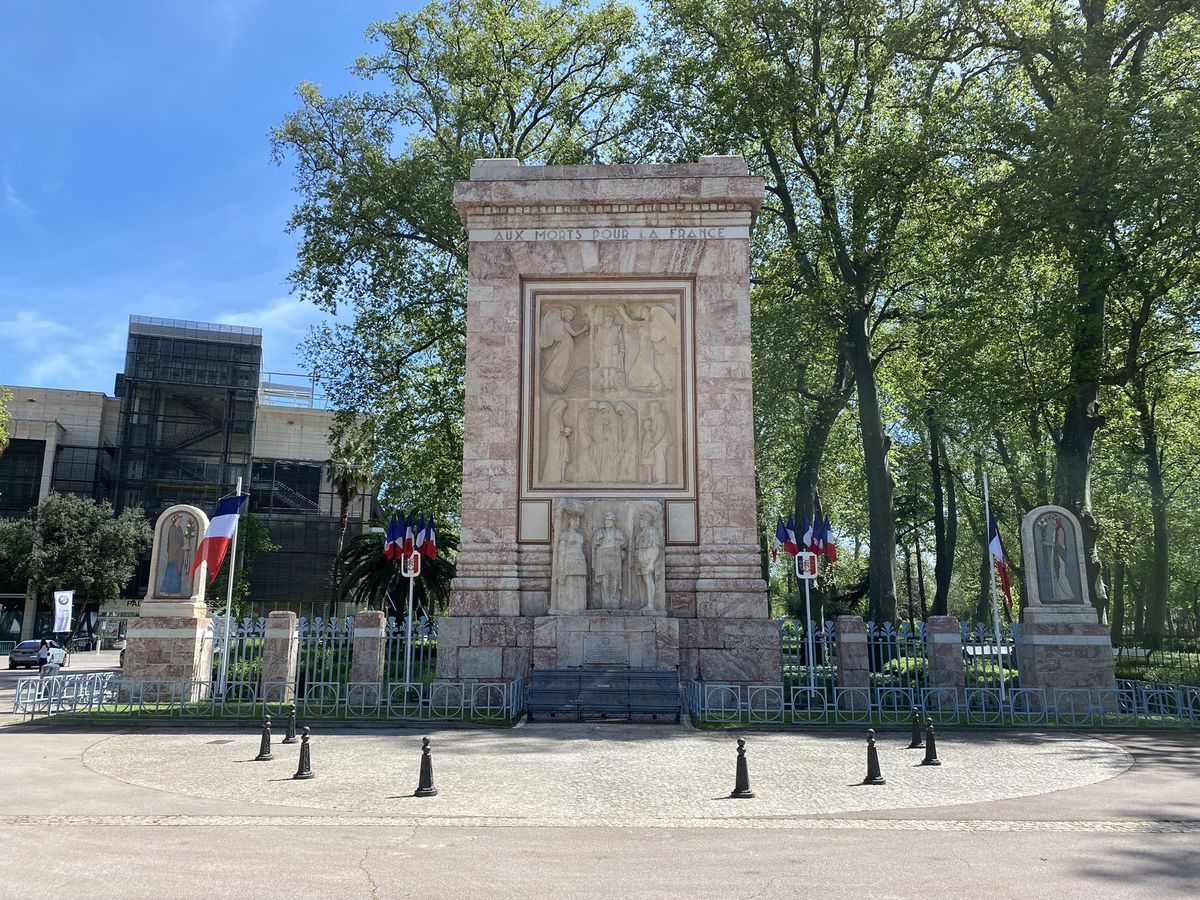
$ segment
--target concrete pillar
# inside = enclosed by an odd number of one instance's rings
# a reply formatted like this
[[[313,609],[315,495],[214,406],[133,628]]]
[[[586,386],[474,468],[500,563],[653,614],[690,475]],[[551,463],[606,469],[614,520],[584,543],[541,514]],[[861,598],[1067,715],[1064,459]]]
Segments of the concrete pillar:
[[[51,490],[54,466],[58,441],[58,427],[47,428],[43,456],[42,469],[38,497],[39,502],[47,497]]]
[[[371,704],[379,702],[386,655],[385,616],[381,610],[358,611],[354,619],[350,683],[355,686],[353,695],[349,699],[352,704]]]
[[[965,676],[961,627],[957,619],[952,616],[930,616],[926,621],[928,676],[928,686],[932,689],[945,691],[947,698],[951,691],[959,703],[965,702]]]
[[[37,598],[31,583],[27,584],[20,635],[20,640],[25,641],[33,638],[37,606]]]
[[[844,695],[842,699],[842,707],[848,709],[866,709],[869,705],[869,694],[870,680],[867,627],[860,616],[838,616],[835,621],[837,644],[838,688],[843,689],[859,688],[863,690]]]
[[[277,703],[294,702],[299,648],[297,615],[293,612],[275,611],[268,614],[264,631],[262,681],[263,696],[266,702]]]

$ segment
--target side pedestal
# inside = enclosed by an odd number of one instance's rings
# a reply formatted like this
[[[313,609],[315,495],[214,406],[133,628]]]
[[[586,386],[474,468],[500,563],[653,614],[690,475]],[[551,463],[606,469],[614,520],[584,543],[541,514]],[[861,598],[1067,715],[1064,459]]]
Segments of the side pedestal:
[[[212,665],[212,642],[208,638],[212,620],[205,617],[157,616],[137,618],[129,622],[121,685],[138,690],[147,685],[164,686],[171,685],[177,697],[184,697],[194,683],[207,686]]]
[[[1047,701],[1053,704],[1055,691],[1061,689],[1085,689],[1091,691],[1115,691],[1115,669],[1110,632],[1107,627],[1098,623],[1094,609],[1073,607],[1069,612],[1042,607],[1025,609],[1018,639],[1018,661],[1022,688],[1045,690]]]

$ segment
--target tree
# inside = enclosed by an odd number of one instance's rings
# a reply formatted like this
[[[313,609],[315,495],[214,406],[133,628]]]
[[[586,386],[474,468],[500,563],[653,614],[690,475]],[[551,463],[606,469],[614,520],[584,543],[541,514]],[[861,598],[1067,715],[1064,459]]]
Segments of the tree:
[[[362,442],[352,440],[335,446],[333,456],[325,463],[332,488],[339,501],[339,553],[343,547],[348,523],[349,507],[360,494],[372,481],[373,467]]]
[[[305,356],[339,414],[334,438],[354,432],[355,416],[367,415],[369,452],[380,461],[383,490],[414,498],[444,521],[456,514],[461,482],[467,240],[451,199],[454,181],[466,179],[476,158],[507,157],[542,164],[577,164],[615,159],[632,81],[628,63],[635,36],[635,15],[628,6],[608,1],[593,8],[580,0],[544,4],[531,0],[445,0],[367,29],[379,52],[359,58],[354,72],[380,88],[328,99],[311,83],[299,87],[301,106],[272,133],[276,159],[294,161],[300,199],[289,225],[300,237],[298,262],[290,281],[303,299],[331,312],[349,311],[349,320],[319,328],[305,345]]]
[[[885,425],[879,378],[880,363],[904,344],[898,325],[915,299],[912,262],[920,260],[920,243],[931,240],[942,222],[936,201],[956,179],[957,130],[977,74],[966,16],[934,2],[897,3],[886,0],[854,0],[848,3],[731,2],[717,6],[697,0],[664,0],[657,6],[663,21],[656,64],[665,73],[652,88],[649,103],[680,145],[715,152],[732,147],[744,151],[755,171],[765,174],[769,198],[762,211],[772,270],[782,267],[794,298],[793,320],[823,320],[835,339],[832,348],[822,347],[827,377],[819,390],[800,382],[801,394],[812,403],[815,440],[848,401],[852,384],[856,399],[870,522],[869,592],[872,617],[891,620],[896,612],[894,559],[896,535],[888,457],[892,440]],[[798,494],[811,479],[804,461],[797,472]]]
[[[402,573],[400,561],[384,558],[381,536],[376,532],[367,532],[350,540],[340,554],[344,575],[339,593],[339,600],[351,603],[355,609],[380,609],[401,619],[406,615],[408,580]],[[428,617],[445,610],[449,602],[450,584],[455,574],[454,555],[458,545],[456,534],[439,529],[437,558],[433,560],[423,559],[420,573],[414,585],[414,606]],[[372,525],[381,529],[384,523],[376,520]]]
[[[9,434],[7,430],[7,425],[11,417],[8,405],[12,401],[12,396],[11,392],[0,385],[0,454],[3,454],[9,442]]]
[[[1099,533],[1090,491],[1096,435],[1105,423],[1103,387],[1125,385],[1134,374],[1126,360],[1137,357],[1143,328],[1185,276],[1197,253],[1196,227],[1200,217],[1194,174],[1200,162],[1195,136],[1200,120],[1194,101],[1200,52],[1193,0],[1158,0],[1124,5],[1098,0],[1053,0],[1047,3],[1009,0],[978,4],[980,41],[1003,54],[1013,80],[1005,113],[994,125],[988,150],[1005,163],[995,184],[1008,239],[1000,252],[1007,257],[1039,245],[1055,254],[1069,277],[1050,300],[1061,312],[1067,370],[1060,382],[1061,417],[1056,427],[1054,500],[1075,512],[1083,526],[1092,596],[1100,601],[1105,593],[1096,546]],[[1112,342],[1114,318],[1123,315],[1128,322],[1123,345]]]
[[[140,509],[128,509],[115,516],[111,504],[72,494],[52,493],[20,520],[8,520],[0,530],[0,559],[29,581],[34,592],[44,597],[56,590],[75,590],[81,599],[99,602],[118,597],[134,576],[140,556],[151,545],[152,531]]]

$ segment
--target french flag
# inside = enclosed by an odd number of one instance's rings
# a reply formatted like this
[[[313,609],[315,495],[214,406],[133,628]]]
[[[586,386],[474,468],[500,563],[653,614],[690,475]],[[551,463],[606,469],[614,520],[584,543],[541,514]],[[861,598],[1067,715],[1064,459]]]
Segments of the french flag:
[[[809,550],[819,557],[824,556],[825,537],[824,526],[821,518],[814,516],[813,531],[813,536]]]
[[[773,562],[777,559],[778,549],[786,544],[787,540],[787,533],[786,528],[781,517],[777,517],[777,522],[771,549],[771,558]]]
[[[805,551],[814,552],[815,548],[815,531],[814,524],[810,522],[807,515],[805,515],[802,524],[802,537],[799,547]]]
[[[211,520],[193,559],[189,578],[194,576],[196,570],[202,563],[207,563],[210,583],[215,580],[231,542],[236,532],[239,518],[248,500],[248,495],[243,494],[219,500],[215,514]]]
[[[785,532],[786,538],[784,542],[784,549],[790,554],[794,556],[798,554],[800,548],[797,542],[794,520],[790,515],[786,525]]]
[[[1005,596],[1007,608],[1011,612],[1013,602],[1010,581],[1005,557],[997,524],[989,507],[987,511],[988,519],[989,541],[988,547],[1000,580],[1001,587]]]
[[[413,552],[420,555],[424,555],[423,547],[427,539],[427,527],[424,515],[422,515],[416,528],[413,546]]]
[[[433,518],[431,515],[426,524],[424,538],[418,546],[418,550],[422,555],[431,560],[436,559],[437,554],[436,533]]]
[[[392,560],[400,558],[401,554],[401,547],[402,529],[400,523],[392,516],[387,526],[384,544],[384,554],[385,558]]]
[[[825,517],[823,525],[822,534],[824,546],[824,554],[827,560],[832,563],[837,561],[838,556],[836,545],[833,541],[831,523],[829,518]]]
[[[415,514],[410,514],[405,517],[405,529],[403,539],[402,555],[406,558],[412,556],[414,545],[414,531],[413,527],[415,518]]]

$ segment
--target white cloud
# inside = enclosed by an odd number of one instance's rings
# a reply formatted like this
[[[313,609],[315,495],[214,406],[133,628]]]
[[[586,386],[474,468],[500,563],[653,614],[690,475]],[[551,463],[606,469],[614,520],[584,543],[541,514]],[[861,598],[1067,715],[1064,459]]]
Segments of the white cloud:
[[[296,349],[312,325],[332,319],[329,315],[310,304],[293,297],[280,297],[248,310],[219,313],[211,319],[217,323],[261,328],[263,332],[264,354],[264,367],[267,371],[280,372],[296,372],[299,367],[296,361]]]
[[[9,350],[4,367],[3,382],[28,386],[112,392],[114,376],[123,366],[127,324],[124,318],[115,323],[93,320],[70,326],[30,310],[21,310],[13,317],[0,320],[0,334],[4,334]]]
[[[6,167],[0,175],[0,187],[2,187],[3,201],[3,208],[6,215],[25,228],[35,228],[35,219],[33,210],[19,195],[9,171]]]

